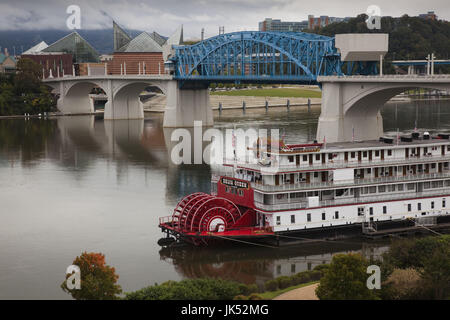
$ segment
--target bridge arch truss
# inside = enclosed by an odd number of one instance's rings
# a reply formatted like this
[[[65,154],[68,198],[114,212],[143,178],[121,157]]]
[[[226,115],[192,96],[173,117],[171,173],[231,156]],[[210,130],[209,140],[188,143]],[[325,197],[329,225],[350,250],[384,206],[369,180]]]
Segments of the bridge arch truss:
[[[313,34],[294,32],[272,32],[244,31],[219,35],[189,46],[176,46],[173,59],[176,63],[175,77],[180,80],[188,81],[193,80],[211,82],[240,82],[315,83],[318,75],[342,75],[342,65],[339,54],[334,45],[334,38]]]

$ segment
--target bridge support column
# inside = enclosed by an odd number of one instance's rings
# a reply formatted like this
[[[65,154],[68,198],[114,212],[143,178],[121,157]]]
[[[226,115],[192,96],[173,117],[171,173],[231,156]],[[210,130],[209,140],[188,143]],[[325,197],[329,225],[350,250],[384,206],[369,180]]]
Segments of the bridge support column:
[[[70,94],[65,93],[64,88],[64,83],[60,81],[60,97],[57,102],[57,107],[62,113],[67,114],[89,114],[94,112],[93,104],[91,104],[91,99],[88,94],[92,88],[92,84],[88,83],[80,83],[73,86],[70,90]]]
[[[326,138],[326,142],[346,142],[354,140],[376,140],[383,135],[383,121],[379,109],[387,99],[369,101],[365,100],[354,104],[352,108],[348,109],[345,103],[352,99],[355,90],[351,87],[346,87],[346,83],[332,82],[326,82],[322,84],[322,100],[321,113],[318,123],[317,136],[316,138],[319,143]]]
[[[108,100],[105,105],[104,112],[104,119],[108,120],[109,119],[114,119],[114,94],[112,82],[113,81],[109,80],[107,82],[106,88],[104,89],[107,96],[108,96]]]
[[[145,83],[141,83],[138,85],[132,85],[126,86],[114,93],[113,85],[111,80],[108,81],[107,89],[108,101],[105,106],[105,110],[104,117],[105,120],[130,119],[143,119],[144,117],[143,105],[142,104],[139,96],[141,92],[145,89],[146,85]]]
[[[209,98],[209,91],[207,87],[189,87],[180,89],[177,81],[169,81],[167,84],[166,96],[167,102],[164,117],[164,127],[194,127],[194,121],[202,121],[204,126],[213,126],[213,114]]]

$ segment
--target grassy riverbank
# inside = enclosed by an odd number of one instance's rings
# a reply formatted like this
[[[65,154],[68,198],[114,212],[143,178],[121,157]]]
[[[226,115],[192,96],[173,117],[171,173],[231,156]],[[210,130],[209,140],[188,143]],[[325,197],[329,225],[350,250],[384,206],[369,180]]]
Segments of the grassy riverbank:
[[[247,89],[224,91],[215,91],[210,93],[211,95],[234,96],[245,96],[268,97],[279,97],[286,98],[290,97],[309,98],[321,98],[321,91],[314,90],[310,89],[296,88],[265,88],[261,89]]]

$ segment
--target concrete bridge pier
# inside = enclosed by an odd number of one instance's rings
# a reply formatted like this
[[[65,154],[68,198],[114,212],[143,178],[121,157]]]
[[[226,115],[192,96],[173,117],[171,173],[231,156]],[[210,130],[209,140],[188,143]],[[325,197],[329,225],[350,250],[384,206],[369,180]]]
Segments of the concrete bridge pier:
[[[450,83],[450,77],[446,75],[429,77],[385,75],[386,76],[322,76],[317,79],[322,85],[322,103],[316,138],[321,143],[325,137],[326,142],[347,142],[361,140],[378,140],[383,134],[383,121],[380,111],[384,104],[393,97],[408,90],[419,88],[442,90],[448,90]],[[415,124],[411,124],[412,129]]]
[[[89,114],[94,112],[94,108],[89,95],[85,93],[90,91],[95,85],[89,82],[84,82],[78,83],[70,87],[69,91],[64,87],[65,83],[61,82],[59,84],[60,88],[59,89],[60,96],[57,102],[57,107],[62,113],[67,114],[73,114],[77,113],[84,114]]]
[[[321,114],[319,118],[317,132],[317,139],[320,143],[324,139],[328,142],[336,142],[358,140],[370,140],[377,139],[383,135],[383,120],[380,111],[380,109],[389,98],[383,99],[378,98],[361,104],[361,106],[346,110],[346,94],[344,86],[340,83],[323,83],[322,92],[322,99]]]
[[[198,85],[186,84],[181,88],[179,88],[178,81],[167,81],[166,94],[167,101],[164,116],[164,127],[194,127],[194,121],[202,121],[203,126],[213,126],[213,113],[210,104],[208,87],[202,84]]]
[[[128,84],[115,83],[109,80],[107,85],[106,92],[109,98],[107,103],[105,105],[104,119],[109,120],[138,119],[144,119],[144,114],[143,107],[139,95],[149,84],[145,82],[132,82]],[[114,90],[114,83],[119,89]]]

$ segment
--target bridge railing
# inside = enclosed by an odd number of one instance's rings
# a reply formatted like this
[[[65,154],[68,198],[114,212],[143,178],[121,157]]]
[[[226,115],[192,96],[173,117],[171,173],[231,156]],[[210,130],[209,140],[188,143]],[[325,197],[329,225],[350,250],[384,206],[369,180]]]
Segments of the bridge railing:
[[[156,76],[154,75],[162,76],[170,74],[165,70],[163,62],[158,62],[158,65],[149,65],[144,62],[146,61],[136,61],[138,62],[128,63],[124,62],[117,66],[106,63],[87,63],[83,65],[77,73],[73,64],[72,69],[69,73],[59,69],[59,67],[55,68],[42,69],[43,79],[65,78],[82,77],[93,77],[113,75],[118,76]]]

